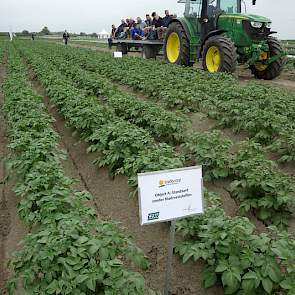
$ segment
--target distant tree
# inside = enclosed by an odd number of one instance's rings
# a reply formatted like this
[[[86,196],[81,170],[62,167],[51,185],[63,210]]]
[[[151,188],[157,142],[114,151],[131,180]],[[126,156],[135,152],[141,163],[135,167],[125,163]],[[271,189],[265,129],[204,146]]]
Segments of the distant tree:
[[[49,35],[50,33],[50,31],[46,25],[45,28],[44,26],[40,33],[43,35]]]
[[[80,36],[86,36],[88,35],[84,32],[80,32]]]
[[[24,30],[20,33],[24,36],[28,36],[30,34],[28,30]]]
[[[89,36],[96,38],[98,37],[97,33],[93,33]]]

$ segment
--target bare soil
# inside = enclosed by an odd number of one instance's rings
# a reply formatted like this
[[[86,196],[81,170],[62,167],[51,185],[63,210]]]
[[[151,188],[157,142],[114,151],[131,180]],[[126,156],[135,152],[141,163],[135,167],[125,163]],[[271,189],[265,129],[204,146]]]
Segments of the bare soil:
[[[247,83],[251,81],[255,81],[260,83],[264,85],[270,85],[280,87],[285,89],[294,90],[295,88],[295,71],[293,72],[283,71],[281,75],[275,79],[270,81],[264,80],[259,80],[255,79],[249,70],[242,67],[239,67],[237,73],[236,73],[241,83]]]
[[[69,156],[68,161],[64,163],[65,173],[79,179],[83,186],[94,196],[94,206],[101,217],[105,219],[110,219],[120,222],[127,234],[131,235],[134,239],[137,245],[142,248],[151,261],[152,265],[151,270],[142,274],[145,276],[148,287],[158,290],[163,290],[163,285],[165,272],[167,251],[169,230],[169,224],[160,224],[143,227],[139,225],[139,218],[138,201],[129,197],[129,190],[126,177],[120,176],[113,178],[110,177],[107,169],[99,168],[92,164],[96,157],[96,154],[87,154],[86,151],[88,146],[79,140],[79,135],[72,136],[74,130],[65,127],[65,121],[59,114],[56,108],[51,105],[44,89],[37,80],[32,80],[33,87],[39,94],[43,96],[50,113],[56,120],[55,127],[61,137],[61,141]],[[203,290],[201,286],[201,275],[202,263],[189,262],[185,264],[182,263],[178,256],[174,256],[173,267],[172,295],[176,295],[215,294],[213,295],[223,294],[223,289],[217,286],[207,291]]]

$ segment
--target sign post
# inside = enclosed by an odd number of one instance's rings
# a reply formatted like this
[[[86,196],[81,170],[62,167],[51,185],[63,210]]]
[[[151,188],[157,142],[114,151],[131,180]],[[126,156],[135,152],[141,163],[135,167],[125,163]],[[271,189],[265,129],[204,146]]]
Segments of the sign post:
[[[173,251],[176,225],[176,220],[182,218],[202,214],[204,211],[203,192],[202,167],[197,166],[193,167],[146,173],[138,174],[140,222],[142,226],[155,223],[171,221],[170,234],[165,282],[164,295],[169,295],[171,284]]]
[[[175,236],[176,224],[176,220],[172,220],[170,227],[170,235],[168,249],[168,254],[166,270],[165,283],[164,291],[164,295],[169,295],[169,290],[171,290],[171,286],[172,268],[173,252]]]

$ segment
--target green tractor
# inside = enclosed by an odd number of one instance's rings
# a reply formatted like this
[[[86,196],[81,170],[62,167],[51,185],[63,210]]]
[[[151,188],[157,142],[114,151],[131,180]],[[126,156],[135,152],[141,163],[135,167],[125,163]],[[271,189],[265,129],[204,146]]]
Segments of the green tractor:
[[[279,41],[271,35],[277,32],[271,31],[271,20],[265,17],[255,15],[243,14],[241,10],[242,6],[243,0],[179,0],[178,3],[185,3],[185,12],[182,18],[173,19],[168,28],[164,42],[164,55],[165,59],[168,63],[190,66],[194,64],[196,60],[202,59],[202,65],[205,70],[212,73],[217,72],[226,72],[231,73],[235,72],[238,63],[248,65],[252,73],[256,78],[261,79],[271,80],[279,76],[284,66],[285,54]],[[256,1],[252,0],[252,4],[255,5]]]

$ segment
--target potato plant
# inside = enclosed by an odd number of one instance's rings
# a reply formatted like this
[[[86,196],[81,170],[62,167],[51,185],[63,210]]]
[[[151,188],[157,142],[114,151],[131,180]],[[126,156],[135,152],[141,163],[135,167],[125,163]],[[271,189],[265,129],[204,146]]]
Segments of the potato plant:
[[[227,216],[224,211],[220,206],[220,202],[219,197],[206,191],[205,195],[209,206],[204,215],[178,221],[177,226],[177,231],[183,236],[182,240],[177,243],[175,250],[182,258],[184,263],[190,259],[196,261],[200,259],[206,261],[206,265],[203,271],[203,287],[209,288],[218,282],[222,284],[225,290],[225,294],[250,295],[265,294],[292,294],[293,290],[295,274],[294,270],[295,254],[295,242],[294,237],[273,227],[266,233],[256,234],[254,225],[246,218]]]
[[[279,172],[274,162],[266,159],[261,152],[262,148],[260,145],[252,141],[245,141],[240,144],[240,148],[238,152],[234,157],[231,166],[236,178],[231,185],[231,194],[239,200],[242,211],[245,212],[252,210],[256,213],[258,218],[268,223],[269,222],[283,228],[287,227],[292,213],[295,207],[294,190],[291,178]]]
[[[232,155],[231,156],[230,149],[233,143],[229,140],[224,138],[221,132],[217,131],[209,132],[202,133],[196,132],[192,133],[190,137],[187,140],[182,146],[182,151],[187,160],[192,162],[192,164],[197,165],[203,165],[204,179],[206,180],[210,180],[214,179],[225,178],[232,175],[230,168]]]

